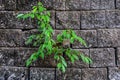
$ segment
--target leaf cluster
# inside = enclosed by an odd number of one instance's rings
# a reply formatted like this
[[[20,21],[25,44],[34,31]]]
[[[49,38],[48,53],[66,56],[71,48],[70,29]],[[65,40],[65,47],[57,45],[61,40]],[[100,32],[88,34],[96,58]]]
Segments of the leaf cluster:
[[[30,13],[22,14],[18,14],[17,18],[19,19],[23,18],[22,19],[32,18],[30,19],[36,19],[37,21],[38,27],[37,31],[40,33],[29,36],[26,42],[26,44],[32,44],[34,46],[38,46],[38,50],[32,54],[28,60],[26,62],[26,66],[30,66],[30,64],[34,61],[35,61],[39,58],[45,59],[44,58],[46,57],[44,56],[54,55],[54,59],[56,60],[56,64],[57,68],[61,70],[63,72],[65,72],[67,67],[67,62],[65,57],[62,56],[64,55],[73,63],[77,60],[81,59],[84,62],[89,64],[92,63],[92,60],[88,57],[76,50],[74,50],[69,47],[65,48],[66,45],[73,44],[75,41],[76,40],[78,41],[83,45],[87,47],[87,45],[85,41],[80,37],[76,35],[76,33],[72,30],[63,30],[61,34],[58,34],[56,40],[53,39],[53,35],[54,31],[51,25],[50,24],[50,12],[43,6],[41,2],[38,2],[38,5],[34,6],[33,7],[32,11],[28,12]]]

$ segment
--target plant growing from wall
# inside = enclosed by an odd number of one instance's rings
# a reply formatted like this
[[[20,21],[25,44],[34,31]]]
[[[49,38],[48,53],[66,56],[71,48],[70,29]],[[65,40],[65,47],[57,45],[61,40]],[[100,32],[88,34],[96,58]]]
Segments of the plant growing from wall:
[[[34,61],[35,61],[39,58],[45,59],[44,58],[46,57],[44,56],[54,55],[54,59],[56,60],[56,64],[57,68],[63,72],[65,72],[67,67],[67,63],[65,57],[62,56],[64,55],[73,63],[77,60],[81,59],[84,62],[88,64],[92,63],[92,60],[91,59],[80,52],[76,50],[69,48],[71,47],[66,47],[66,45],[73,44],[75,40],[79,41],[81,44],[87,47],[86,43],[81,37],[77,36],[75,32],[72,30],[63,30],[62,33],[57,35],[56,40],[53,39],[53,35],[54,31],[51,25],[50,24],[50,12],[43,6],[41,2],[38,2],[38,5],[34,6],[33,5],[33,10],[28,13],[24,14],[18,14],[17,18],[19,19],[20,18],[25,19],[29,18],[38,20],[37,21],[38,27],[38,29],[37,29],[39,33],[37,34],[32,35],[27,39],[26,44],[32,44],[34,46],[38,46],[38,50],[32,54],[28,60],[26,62],[26,66],[30,66],[30,64]]]

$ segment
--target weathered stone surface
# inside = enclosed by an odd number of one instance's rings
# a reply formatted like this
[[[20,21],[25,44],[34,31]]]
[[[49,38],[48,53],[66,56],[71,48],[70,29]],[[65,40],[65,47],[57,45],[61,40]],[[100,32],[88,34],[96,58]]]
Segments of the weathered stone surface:
[[[109,80],[120,80],[120,69],[117,67],[113,67],[115,68],[109,68]]]
[[[17,10],[23,11],[27,11],[31,10],[33,6],[37,4],[38,0],[17,0],[17,6],[16,4]]]
[[[59,29],[80,29],[80,13],[76,11],[72,12],[73,11],[67,11],[65,12],[61,11],[57,11],[56,16],[56,28]]]
[[[97,45],[97,34],[96,30],[76,30],[76,34],[81,37],[85,40],[89,48],[90,47],[96,47]],[[74,48],[83,48],[85,46],[81,45],[77,40],[72,46]]]
[[[0,18],[1,16],[0,23],[0,28],[5,28],[9,29],[7,28],[12,29],[29,29],[34,28],[36,27],[32,26],[31,20],[29,19],[25,20],[21,19],[21,20],[16,18],[17,14],[22,13],[28,13],[26,12],[15,12],[11,11],[7,12],[8,11],[4,11],[0,12]]]
[[[17,29],[15,30],[10,29],[12,30],[9,29],[5,30],[4,29],[0,29],[0,46],[5,46],[3,47],[10,46],[8,47],[13,46],[21,46],[22,40],[23,34],[22,36],[22,31]]]
[[[54,80],[55,78],[55,69],[49,68],[30,68],[30,80]]]
[[[90,68],[86,69],[82,69],[82,80],[107,80],[107,69],[105,68]]]
[[[4,2],[3,0],[0,0],[0,11],[5,9]]]
[[[105,16],[105,11],[82,11],[81,14],[81,28],[84,29],[92,29],[105,28],[106,27],[105,24],[106,21]]]
[[[104,67],[113,66],[114,68],[115,64],[115,50],[112,48],[96,48],[98,49],[93,48],[95,49],[90,49],[90,57],[92,58],[93,62],[93,63],[89,65],[92,67]]]
[[[28,76],[27,69],[22,67],[11,67],[1,66],[0,69],[0,80],[28,80]]]
[[[120,32],[120,29],[100,29],[97,31],[98,35],[98,47],[115,47],[120,46],[120,34],[119,36]]]
[[[73,68],[84,68],[89,67],[89,64],[87,64],[83,62],[82,62],[81,58],[79,61],[75,61],[75,63],[70,63],[72,62],[68,61],[68,67]],[[89,50],[87,49],[75,49],[77,50],[89,57]]]
[[[5,9],[8,10],[16,10],[16,0],[5,0]]]
[[[53,8],[56,10],[65,10],[65,1],[67,0],[53,0]],[[50,0],[48,0],[48,1],[49,1]]]
[[[117,54],[116,52],[117,55],[117,59],[116,57],[117,62],[117,66],[120,66],[120,48],[117,48]]]
[[[66,10],[80,10],[81,8],[80,2],[83,2],[79,0],[73,1],[75,0],[66,0]]]
[[[6,48],[0,48],[0,66],[14,66],[14,60],[15,62],[14,57],[15,57],[14,54],[14,49]],[[1,71],[0,70],[0,72],[1,72]]]
[[[90,10],[91,0],[80,0],[81,9],[84,10]]]
[[[31,54],[36,51],[36,49],[26,48],[16,48],[14,49],[15,61],[15,66],[25,66],[26,64],[27,59],[31,56],[29,55],[33,55]]]
[[[110,9],[108,10],[112,9],[115,9],[115,1],[113,0],[100,0],[100,4],[98,5],[100,5],[100,9],[107,9],[105,10]]]
[[[116,8],[119,9],[120,9],[120,0],[116,0]]]
[[[81,80],[81,69],[69,68],[68,68],[65,73],[63,73],[57,70],[56,73],[56,80]]]
[[[120,11],[118,10],[109,10],[111,11],[106,11],[106,15],[107,17],[106,16],[107,27],[110,28],[120,28]]]

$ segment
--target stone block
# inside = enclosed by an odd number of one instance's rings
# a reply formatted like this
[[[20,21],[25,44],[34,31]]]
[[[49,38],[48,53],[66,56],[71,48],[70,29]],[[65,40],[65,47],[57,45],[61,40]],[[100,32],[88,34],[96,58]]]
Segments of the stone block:
[[[76,61],[73,63],[72,64],[69,60],[68,63],[68,67],[71,68],[84,68],[89,67],[89,64],[84,63],[81,59],[77,61]],[[89,50],[87,49],[74,49],[80,51],[80,53],[83,53],[84,55],[89,57]]]
[[[32,26],[31,19],[27,19],[25,20],[21,19],[17,19],[16,16],[20,13],[28,13],[26,12],[15,12],[11,11],[7,12],[8,11],[3,11],[1,12],[0,13],[0,18],[1,16],[0,24],[0,28],[2,28],[9,29],[7,28],[12,29],[29,29],[34,28],[36,27]]]
[[[107,69],[105,68],[90,68],[86,69],[82,69],[82,80],[107,80]]]
[[[93,62],[93,63],[89,65],[92,67],[108,67],[110,66],[114,67],[115,65],[115,50],[112,48],[95,48],[97,49],[93,48],[95,49],[90,49],[90,57],[92,58]]]
[[[117,55],[117,59],[116,57],[117,62],[117,66],[120,66],[120,48],[117,48],[117,54],[116,52]]]
[[[116,0],[116,8],[119,9],[120,9],[120,0]]]
[[[79,11],[64,11],[66,12],[61,11],[57,11],[56,16],[56,28],[59,29],[80,29],[80,15]]]
[[[103,11],[82,11],[81,14],[81,28],[84,29],[94,29],[105,28],[106,19],[105,16],[105,11],[101,10]]]
[[[116,5],[114,0],[100,0],[100,4],[98,5],[100,5],[100,9],[110,10],[111,9],[115,9],[115,5]]]
[[[15,63],[14,56],[15,58],[14,53],[14,49],[8,48],[0,48],[0,59],[1,63],[0,61],[0,66],[14,66],[14,61]]]
[[[53,7],[53,9],[58,10],[65,10],[65,1],[67,0],[51,0],[53,1],[53,5],[52,3]],[[49,1],[50,0],[48,0],[48,1]]]
[[[65,73],[60,72],[62,71],[57,70],[56,73],[56,80],[81,80],[81,69],[69,68],[68,68]]]
[[[120,34],[119,36],[120,32],[120,29],[100,29],[97,31],[98,35],[98,47],[115,47],[120,46]]]
[[[120,11],[118,10],[109,10],[111,11],[106,11],[106,17],[107,27],[110,28],[120,28]]]
[[[38,0],[17,0],[17,5],[16,6],[17,10],[22,11],[30,11],[31,10],[33,6],[37,5]]]
[[[30,80],[54,80],[55,78],[55,69],[51,68],[30,68]]]
[[[3,80],[28,80],[28,77],[27,68],[19,67],[13,67],[1,66],[0,69],[0,79]]]
[[[3,30],[5,29],[0,29],[0,46],[5,47],[10,46],[8,47],[12,47],[15,46],[13,47],[17,46],[21,46],[22,44],[22,39],[23,35],[21,30],[15,29],[16,30],[9,29]]]
[[[90,10],[91,0],[80,0],[81,10]]]
[[[117,67],[113,67],[115,68],[109,68],[109,80],[120,80],[120,69]]]
[[[66,10],[80,10],[81,8],[80,2],[83,2],[79,0],[73,1],[75,0],[66,0],[65,6],[66,4]]]
[[[5,8],[4,1],[2,0],[0,0],[0,11],[4,10]]]
[[[5,0],[5,9],[8,10],[16,10],[16,0]]]
[[[76,30],[76,34],[81,37],[85,40],[88,47],[96,47],[97,45],[97,34],[96,30]],[[74,48],[85,48],[85,46],[81,45],[81,43],[77,41],[75,41],[75,43],[71,46]]]

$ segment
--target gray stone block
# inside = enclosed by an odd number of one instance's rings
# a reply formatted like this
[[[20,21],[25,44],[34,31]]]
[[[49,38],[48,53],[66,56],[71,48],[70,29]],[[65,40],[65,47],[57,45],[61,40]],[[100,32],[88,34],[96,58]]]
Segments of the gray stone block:
[[[120,34],[119,36],[120,32],[120,29],[100,29],[97,31],[98,35],[98,47],[115,47],[120,46]]]
[[[120,0],[116,0],[116,8],[119,9],[120,9]]]
[[[57,11],[56,16],[56,28],[59,29],[80,29],[80,15],[79,11],[63,11],[65,12],[61,11]]]
[[[120,66],[120,48],[117,48],[117,54],[116,52],[117,55],[117,59],[116,57],[117,62],[117,66]]]
[[[84,63],[81,59],[77,61],[76,61],[73,63],[72,64],[69,60],[68,63],[68,67],[71,68],[84,68],[89,67],[89,64]],[[89,57],[89,50],[87,49],[74,49],[80,51],[80,53],[82,53]]]
[[[107,27],[110,28],[120,28],[120,17],[119,19],[120,15],[120,11],[118,10],[109,10],[111,11],[106,11],[106,17]]]
[[[91,0],[80,0],[81,10],[90,10]]]
[[[15,57],[14,53],[14,49],[8,48],[0,48],[0,66],[14,66],[14,61],[15,63],[14,57]],[[0,80],[1,80],[1,79],[0,78]]]
[[[93,62],[93,63],[89,65],[92,67],[104,67],[113,66],[114,68],[115,64],[115,50],[112,48],[96,48],[98,49],[93,48],[95,49],[90,49],[90,57],[92,58]]]
[[[51,0],[53,1],[53,5],[52,3],[53,7],[53,9],[58,10],[65,10],[65,1],[67,0]],[[49,0],[47,1],[51,2]]]
[[[82,69],[82,80],[107,80],[107,69],[105,68],[90,68],[86,69]]]
[[[105,22],[106,24],[105,11],[101,10],[103,11],[82,11],[81,14],[81,28],[84,29],[94,29],[105,28],[106,27]]]
[[[60,72],[62,71],[57,70],[56,73],[56,80],[81,80],[81,69],[69,68],[68,68],[65,73]]]
[[[10,47],[17,46],[21,46],[22,40],[23,34],[22,36],[22,31],[17,29],[16,30],[12,30],[11,28],[11,30],[9,29],[3,30],[5,29],[0,29],[0,46],[5,47],[9,46]]]
[[[88,47],[96,47],[97,45],[97,34],[96,30],[76,30],[76,34],[81,37],[86,41]],[[78,41],[74,41],[76,42],[71,46],[74,48],[85,48],[85,46],[81,45]]]
[[[16,0],[5,0],[5,9],[8,10],[16,10]]]
[[[38,0],[17,0],[17,5],[16,6],[17,10],[22,11],[30,11],[34,5],[37,5]]]
[[[13,67],[1,66],[0,69],[0,79],[5,80],[28,80],[28,76],[27,69],[22,67]]]
[[[100,9],[104,9],[109,10],[115,9],[115,5],[116,5],[114,0],[100,0],[100,4],[98,5],[100,5]]]
[[[0,11],[4,10],[5,8],[4,1],[2,0],[0,0]]]
[[[28,13],[26,12],[15,12],[11,11],[7,12],[8,11],[3,11],[1,12],[0,13],[0,18],[1,16],[0,24],[0,28],[5,28],[9,29],[7,28],[12,29],[27,29],[34,28],[36,27],[32,26],[31,19],[27,19],[25,20],[21,19],[17,19],[16,16],[20,13]]]
[[[115,68],[109,68],[109,80],[120,80],[120,69],[117,67],[113,67]]]
[[[30,68],[30,80],[54,80],[55,78],[55,69],[51,68]]]
[[[66,5],[65,3],[66,7],[66,10],[80,10],[81,8],[80,2],[83,2],[79,0],[73,1],[75,0],[66,0]]]

